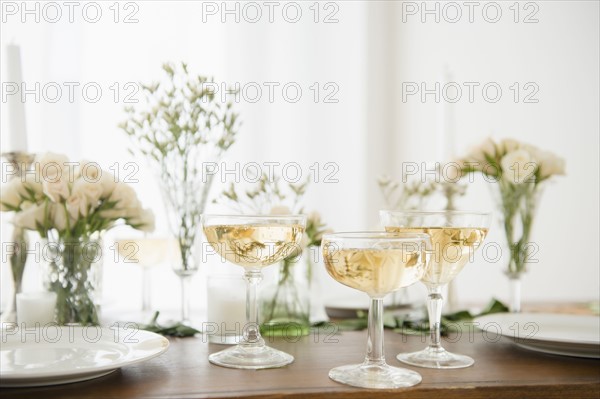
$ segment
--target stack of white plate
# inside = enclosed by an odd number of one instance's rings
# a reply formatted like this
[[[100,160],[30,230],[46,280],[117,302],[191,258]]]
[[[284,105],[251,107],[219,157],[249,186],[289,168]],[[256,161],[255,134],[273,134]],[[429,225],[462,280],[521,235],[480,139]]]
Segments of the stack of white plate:
[[[157,334],[132,328],[121,328],[79,327],[50,325],[35,329],[21,329],[7,323],[1,328],[0,363],[0,387],[38,386],[60,384],[87,380],[108,374],[122,367],[145,361],[164,353],[168,349],[169,340]]]
[[[479,323],[478,327],[490,334],[500,334],[510,339],[518,346],[531,350],[546,353],[561,355],[591,358],[600,358],[600,316],[535,313],[499,313],[476,318],[475,322]]]

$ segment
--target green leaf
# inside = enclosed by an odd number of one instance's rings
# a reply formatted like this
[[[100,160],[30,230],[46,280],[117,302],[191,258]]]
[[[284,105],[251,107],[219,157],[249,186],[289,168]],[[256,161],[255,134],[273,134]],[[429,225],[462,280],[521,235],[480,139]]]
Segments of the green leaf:
[[[473,317],[470,312],[466,310],[461,310],[463,311],[457,311],[457,312],[444,315],[444,318],[450,321],[454,321],[469,320],[473,319]]]
[[[492,299],[484,309],[478,316],[482,316],[495,313],[504,313],[509,311],[509,308],[504,304],[495,298],[492,298]]]
[[[156,333],[164,336],[185,337],[191,337],[200,332],[200,331],[190,326],[185,325],[179,322],[168,326],[162,326],[156,323],[160,312],[156,311],[153,316],[149,324],[140,326],[140,329]]]
[[[366,318],[364,319],[347,319],[336,322],[337,325],[340,331],[351,331],[362,330],[368,327],[368,322]]]

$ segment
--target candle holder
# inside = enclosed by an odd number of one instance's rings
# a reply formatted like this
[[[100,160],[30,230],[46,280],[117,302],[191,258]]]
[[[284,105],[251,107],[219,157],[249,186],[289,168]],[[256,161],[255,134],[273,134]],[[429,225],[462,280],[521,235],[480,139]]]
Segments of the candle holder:
[[[28,237],[26,232],[22,227],[13,226],[12,243],[14,243],[14,252],[10,255],[9,262],[11,267],[13,287],[13,293],[10,298],[7,306],[0,316],[0,322],[16,322],[17,318],[16,309],[16,296],[21,292],[22,286],[22,282],[27,256]],[[7,162],[11,164],[15,173],[14,178],[22,178],[25,172],[30,168],[33,163],[35,155],[20,151],[2,153],[1,155]]]

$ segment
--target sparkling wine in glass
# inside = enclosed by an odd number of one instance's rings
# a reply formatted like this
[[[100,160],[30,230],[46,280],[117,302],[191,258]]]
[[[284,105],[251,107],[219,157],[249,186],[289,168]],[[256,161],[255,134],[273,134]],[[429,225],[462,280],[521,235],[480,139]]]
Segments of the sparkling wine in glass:
[[[304,232],[306,217],[302,215],[274,216],[216,215],[203,215],[203,229],[208,242],[220,257],[245,269],[246,291],[246,324],[242,330],[243,339],[237,346],[209,355],[209,362],[225,367],[247,369],[258,369],[280,367],[290,363],[295,359],[289,354],[266,346],[260,334],[258,318],[257,287],[262,278],[262,268],[276,263],[296,252]]]
[[[468,367],[475,363],[473,359],[467,356],[451,353],[445,350],[441,345],[440,332],[440,327],[443,302],[442,291],[444,286],[454,279],[467,263],[471,261],[475,250],[481,245],[487,234],[491,215],[487,213],[452,211],[429,212],[421,211],[380,211],[382,222],[387,232],[416,233],[425,233],[430,236],[432,247],[432,254],[429,258],[429,267],[421,280],[428,289],[428,308],[430,328],[430,342],[428,347],[419,352],[398,354],[398,360],[411,365],[430,368],[447,369]]]
[[[410,370],[390,366],[386,364],[384,356],[383,327],[383,299],[388,294],[419,281],[426,272],[428,248],[430,244],[429,237],[425,234],[412,233],[399,234],[382,232],[329,233],[323,237],[322,246],[325,266],[329,274],[340,283],[368,294],[371,299],[368,320],[367,354],[363,363],[337,367],[330,370],[329,377],[338,382],[357,387],[383,389],[407,387],[418,384],[421,380],[420,374]]]

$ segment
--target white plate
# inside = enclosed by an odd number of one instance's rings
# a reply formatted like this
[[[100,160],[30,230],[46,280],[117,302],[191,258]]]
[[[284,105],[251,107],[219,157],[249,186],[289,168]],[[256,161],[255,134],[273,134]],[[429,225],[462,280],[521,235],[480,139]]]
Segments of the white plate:
[[[4,325],[1,330],[0,359],[0,387],[15,387],[53,385],[88,380],[108,374],[124,366],[146,361],[163,353],[168,349],[169,340],[157,334],[137,329],[60,326],[47,326],[35,329],[20,329],[14,325]]]
[[[513,340],[518,346],[532,350],[547,353],[571,356],[594,358],[600,358],[600,320],[599,316],[534,313],[501,313],[480,317],[475,319],[479,327],[491,334],[500,334]]]

